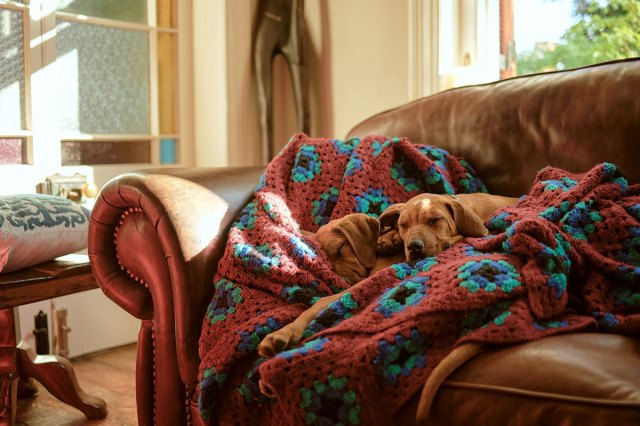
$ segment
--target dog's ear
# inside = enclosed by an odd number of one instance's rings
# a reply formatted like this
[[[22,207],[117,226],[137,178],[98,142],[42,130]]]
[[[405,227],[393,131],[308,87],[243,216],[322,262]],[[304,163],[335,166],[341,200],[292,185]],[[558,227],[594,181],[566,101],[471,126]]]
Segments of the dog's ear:
[[[346,239],[341,232],[339,237],[329,238],[325,238],[319,241],[322,248],[329,258],[330,259],[336,259],[340,250],[343,245],[347,243]],[[318,238],[311,238],[314,239],[318,242]]]
[[[388,206],[385,210],[379,217],[380,226],[380,230],[382,231],[388,228],[397,229],[397,225],[398,219],[400,215],[400,210],[404,205],[404,203],[398,203]]]
[[[480,218],[474,211],[455,200],[451,200],[446,203],[448,209],[453,218],[459,235],[470,237],[482,237],[488,235],[489,233],[483,222]]]
[[[335,230],[342,233],[346,240],[351,246],[359,262],[369,269],[374,267],[376,260],[376,252],[377,240],[380,229],[380,222],[375,218],[362,213],[356,213],[345,216],[336,226]]]

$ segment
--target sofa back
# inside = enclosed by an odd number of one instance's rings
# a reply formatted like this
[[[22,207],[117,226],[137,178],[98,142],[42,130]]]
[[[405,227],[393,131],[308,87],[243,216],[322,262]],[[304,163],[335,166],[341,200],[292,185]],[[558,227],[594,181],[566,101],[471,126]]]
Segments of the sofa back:
[[[538,170],[549,165],[573,172],[582,172],[603,161],[615,163],[625,172],[630,183],[640,182],[640,68],[640,57],[569,70],[518,77],[486,84],[451,89],[378,114],[363,121],[349,132],[348,137],[376,134],[381,135],[406,137],[416,143],[435,145],[468,160],[485,182],[490,193],[517,196],[527,193]]]

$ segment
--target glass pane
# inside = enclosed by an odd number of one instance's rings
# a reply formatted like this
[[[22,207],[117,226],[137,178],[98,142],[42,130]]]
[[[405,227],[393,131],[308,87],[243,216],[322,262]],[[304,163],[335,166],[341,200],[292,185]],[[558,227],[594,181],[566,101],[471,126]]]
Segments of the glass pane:
[[[58,11],[95,17],[126,21],[144,24],[147,24],[147,0],[58,0]]]
[[[172,28],[176,26],[175,12],[173,0],[157,0],[156,6],[157,10],[157,27],[168,27]]]
[[[0,110],[0,129],[17,130],[24,129],[25,105],[24,49],[22,12],[0,9]]]
[[[0,164],[4,165],[17,164],[24,164],[25,139],[20,138],[0,138]]]
[[[102,141],[62,141],[61,145],[62,149],[62,165],[91,165],[106,164],[147,163],[151,163],[150,146],[150,141],[120,141],[116,142]]]
[[[57,60],[56,65],[59,69],[61,97],[60,114],[62,129],[97,134],[149,134],[149,53],[147,33],[57,20]]]
[[[511,20],[514,25],[517,75],[521,75],[573,68],[613,60],[640,56],[640,9],[638,1],[616,0],[595,0],[585,1],[563,0],[548,1],[542,0],[513,0],[513,15],[504,17]]]
[[[175,50],[175,45],[176,39],[175,35],[168,33],[158,33],[158,74],[159,112],[160,134],[173,134],[176,132],[175,127],[175,109],[177,105],[175,98]]]
[[[176,163],[176,139],[160,139],[160,164],[172,164]]]

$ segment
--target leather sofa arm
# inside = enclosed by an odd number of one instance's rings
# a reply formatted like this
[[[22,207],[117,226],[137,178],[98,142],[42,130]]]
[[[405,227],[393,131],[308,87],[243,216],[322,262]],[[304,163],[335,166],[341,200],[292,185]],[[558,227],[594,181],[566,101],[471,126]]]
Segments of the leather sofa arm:
[[[126,311],[145,322],[150,320],[155,346],[162,343],[157,341],[160,333],[168,345],[174,344],[181,378],[184,383],[194,383],[197,378],[198,358],[197,351],[202,319],[213,294],[213,277],[224,248],[228,229],[235,217],[252,196],[262,171],[262,167],[246,168],[166,168],[121,175],[113,179],[103,187],[92,211],[90,224],[88,250],[94,276],[104,293]]]

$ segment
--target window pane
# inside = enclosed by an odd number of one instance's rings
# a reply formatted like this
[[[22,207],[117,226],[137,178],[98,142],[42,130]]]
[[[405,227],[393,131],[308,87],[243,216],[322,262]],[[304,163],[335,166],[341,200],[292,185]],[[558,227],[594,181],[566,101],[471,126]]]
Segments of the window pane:
[[[513,2],[513,16],[507,17],[514,22],[517,62],[516,66],[518,75],[574,68],[612,60],[640,56],[640,11],[639,2],[624,0],[595,0],[585,1],[563,0],[548,1],[542,0],[504,0]]]
[[[159,112],[160,134],[174,134],[176,130],[175,127],[175,109],[177,105],[175,98],[175,50],[176,39],[175,34],[158,32],[158,76]]]
[[[149,134],[149,53],[147,33],[57,20],[57,65],[60,71],[61,101],[60,112],[62,129],[95,134]]]
[[[172,28],[176,26],[176,22],[174,10],[174,0],[157,0],[156,4],[157,14],[157,26],[162,27],[168,27]]]
[[[4,165],[17,164],[25,164],[24,157],[25,140],[21,138],[0,138],[0,164]]]
[[[176,163],[176,139],[160,139],[160,164],[172,164]]]
[[[25,106],[24,49],[22,12],[0,9],[0,47],[1,51],[0,62],[0,129],[11,130],[19,130],[24,129]]]
[[[100,141],[62,141],[62,165],[88,165],[111,164],[151,163],[150,146],[150,141],[120,141],[116,142]]]
[[[58,11],[70,13],[117,20],[127,21],[144,24],[147,24],[147,0],[58,0]]]

